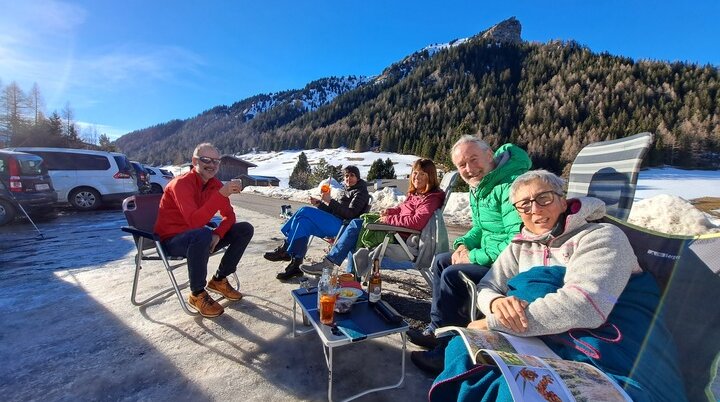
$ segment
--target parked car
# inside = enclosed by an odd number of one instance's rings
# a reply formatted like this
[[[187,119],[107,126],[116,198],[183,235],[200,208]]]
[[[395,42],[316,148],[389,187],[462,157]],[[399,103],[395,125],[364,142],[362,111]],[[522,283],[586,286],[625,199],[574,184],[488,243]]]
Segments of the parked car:
[[[126,156],[120,153],[79,149],[32,147],[19,147],[11,149],[38,155],[43,159],[50,176],[57,195],[58,202],[67,203],[79,210],[93,210],[103,204],[114,203],[119,203],[128,196],[137,194],[138,190],[137,183],[132,173],[133,168]]]
[[[49,216],[55,214],[54,206],[57,201],[57,196],[50,177],[41,157],[28,153],[0,150],[0,226],[12,221],[15,217],[23,215],[20,205],[29,215],[42,216]]]
[[[139,194],[146,194],[151,192],[151,184],[149,180],[149,175],[147,171],[144,166],[140,163],[135,161],[129,161],[133,167],[133,172],[137,182],[138,190]]]
[[[144,167],[148,173],[151,186],[151,193],[162,193],[169,182],[174,177],[172,173],[165,169],[145,165]]]

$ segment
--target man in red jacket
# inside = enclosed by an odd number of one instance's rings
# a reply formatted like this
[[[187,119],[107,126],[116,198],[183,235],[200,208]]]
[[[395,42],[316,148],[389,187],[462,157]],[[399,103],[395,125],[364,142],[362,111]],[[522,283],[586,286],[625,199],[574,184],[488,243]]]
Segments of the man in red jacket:
[[[167,253],[172,256],[187,257],[191,295],[188,303],[204,317],[217,317],[225,310],[206,291],[207,264],[210,255],[214,250],[229,246],[223,256],[216,272],[207,285],[207,289],[220,294],[230,300],[240,300],[243,295],[232,287],[226,277],[236,271],[237,265],[254,233],[254,228],[250,223],[242,222],[236,223],[236,218],[228,197],[232,194],[242,192],[242,183],[232,181],[224,184],[215,177],[219,169],[220,159],[220,152],[210,142],[197,145],[193,153],[191,171],[175,178],[168,183],[160,203],[158,218],[154,230],[158,234]],[[218,211],[223,219],[216,229],[205,226]]]

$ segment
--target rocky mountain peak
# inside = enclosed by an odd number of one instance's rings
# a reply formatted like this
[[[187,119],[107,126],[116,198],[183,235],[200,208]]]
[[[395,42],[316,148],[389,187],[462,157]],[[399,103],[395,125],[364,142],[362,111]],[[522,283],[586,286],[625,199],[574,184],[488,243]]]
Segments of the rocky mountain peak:
[[[518,44],[522,42],[521,35],[521,23],[514,17],[512,17],[499,23],[490,28],[481,34],[480,37],[484,39],[491,39],[503,43],[507,43]]]

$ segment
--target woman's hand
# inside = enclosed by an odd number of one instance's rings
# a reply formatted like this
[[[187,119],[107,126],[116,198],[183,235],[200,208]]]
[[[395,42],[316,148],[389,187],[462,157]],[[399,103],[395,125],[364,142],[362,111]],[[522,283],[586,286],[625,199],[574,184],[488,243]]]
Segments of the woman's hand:
[[[311,196],[310,197],[310,202],[313,206],[317,206],[320,202],[320,200]]]
[[[487,320],[484,318],[482,319],[473,321],[466,327],[469,329],[488,330]]]
[[[461,244],[455,251],[452,255],[452,264],[458,264],[469,263],[471,262],[469,256],[469,251],[465,245]]]
[[[525,313],[525,309],[529,304],[525,301],[512,296],[507,297],[502,297],[494,299],[489,306],[492,313],[500,322],[505,327],[519,333],[525,332],[528,326],[527,322],[527,318]]]

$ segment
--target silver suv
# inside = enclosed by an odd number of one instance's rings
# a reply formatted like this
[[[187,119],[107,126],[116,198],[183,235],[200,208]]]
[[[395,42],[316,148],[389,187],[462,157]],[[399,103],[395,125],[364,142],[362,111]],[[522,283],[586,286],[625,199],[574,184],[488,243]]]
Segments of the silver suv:
[[[78,149],[31,147],[19,147],[11,149],[34,154],[42,157],[58,196],[58,202],[63,203],[67,202],[75,208],[81,210],[92,210],[98,208],[101,204],[120,203],[125,198],[138,192],[136,181],[132,174],[132,166],[126,156],[122,153]]]

